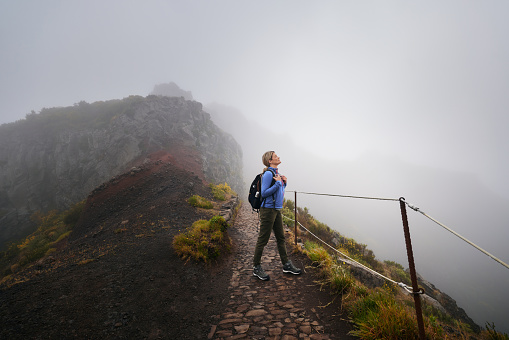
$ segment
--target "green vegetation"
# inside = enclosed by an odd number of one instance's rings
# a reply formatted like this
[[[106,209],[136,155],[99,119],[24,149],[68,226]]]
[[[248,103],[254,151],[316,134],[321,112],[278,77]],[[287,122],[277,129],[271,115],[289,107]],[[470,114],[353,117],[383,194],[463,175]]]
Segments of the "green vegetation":
[[[192,206],[193,206],[206,209],[212,209],[213,207],[213,203],[204,198],[198,195],[194,195],[188,199],[188,203]]]
[[[307,229],[320,238],[330,244],[333,238],[332,231],[326,224],[322,223],[309,214],[308,208],[304,208],[298,207],[297,211],[298,217],[298,222],[305,226]],[[294,210],[295,212],[295,205],[293,201],[289,200],[285,200],[283,206],[283,214],[295,220]],[[293,225],[295,223],[285,218],[284,222],[289,225]]]
[[[215,200],[224,201],[231,198],[232,196],[236,194],[227,183],[216,185],[211,183],[209,186],[211,190],[213,196]],[[205,198],[198,195],[193,195],[188,199],[188,203],[192,206],[205,209],[214,209],[214,204],[210,201]]]
[[[290,226],[294,226],[295,215],[294,210],[295,212],[295,205],[293,201],[289,200],[284,200],[283,209],[282,208],[283,222],[284,224]]]
[[[183,258],[188,260],[192,258],[197,261],[202,261],[207,262],[212,259],[216,259],[224,252],[230,252],[230,239],[226,232],[228,225],[224,218],[220,216],[215,216],[208,220],[201,220],[194,222],[192,226],[186,231],[175,236],[173,240],[173,246],[177,254]]]
[[[333,294],[342,293],[340,294],[347,293],[351,288],[355,286],[355,280],[348,268],[337,263],[331,255],[322,247],[316,243],[308,241],[305,242],[305,247],[307,251],[307,255],[320,270],[321,283],[328,285]]]
[[[233,195],[237,195],[236,194],[227,183],[216,185],[211,183],[209,186],[211,188],[214,198],[221,201],[225,201]]]
[[[396,262],[387,260],[383,262],[385,263],[386,267],[385,267],[389,274],[389,277],[398,282],[402,282],[410,286],[411,285],[411,281],[410,274],[404,270],[404,267],[400,264]]]
[[[333,245],[337,245],[337,249],[346,255],[374,270],[383,270],[383,266],[380,262],[376,260],[373,251],[367,248],[366,244],[361,244],[334,231],[327,225],[317,220],[309,213],[308,208],[302,208],[298,207],[298,222],[315,235],[328,244]],[[283,207],[284,223],[291,226],[295,223],[288,218],[295,219],[294,210],[295,205],[293,201],[285,199]]]
[[[84,200],[74,205],[68,210],[63,212],[51,211],[45,214],[37,213],[31,217],[37,223],[38,227],[36,231],[22,240],[16,243],[12,243],[6,251],[0,253],[0,278],[5,277],[22,268],[30,265],[45,256],[50,254],[56,250],[56,245],[71,234],[72,229],[78,220],[84,205]]]
[[[130,96],[121,100],[100,101],[92,103],[80,102],[68,107],[43,108],[39,114],[33,111],[29,114],[27,114],[25,119],[12,123],[0,125],[0,144],[4,145],[8,145],[10,140],[17,140],[20,136],[27,141],[31,141],[35,140],[39,141],[44,140],[48,147],[52,146],[50,141],[58,136],[63,131],[72,131],[102,129],[107,128],[110,124],[114,124],[115,120],[123,116],[133,117],[137,106],[144,98],[140,96]],[[79,150],[86,150],[89,146],[89,142],[88,137],[82,136],[74,146]]]
[[[218,258],[222,253],[230,251],[230,239],[226,231],[228,225],[223,217],[219,216],[214,216],[209,221],[203,220],[196,221],[188,230],[175,236],[173,242],[173,246],[177,254],[186,260],[192,259],[199,261],[208,262],[209,260]],[[227,183],[217,185],[210,183],[209,187],[215,201],[226,201],[236,194]],[[194,195],[188,199],[188,203],[193,206],[206,209],[213,209],[211,214],[217,214],[218,202],[212,202],[198,195]],[[234,216],[237,212],[239,207],[237,206],[233,214]]]
[[[413,339],[418,338],[418,329],[415,312],[413,298],[391,283],[386,283],[383,287],[369,288],[353,276],[349,267],[339,259],[336,253],[308,233],[303,233],[298,235],[303,239],[304,246],[301,250],[313,263],[318,272],[319,284],[323,287],[327,287],[333,296],[341,298],[341,309],[346,311],[355,329],[349,333],[362,339]],[[298,220],[304,226],[329,244],[336,244],[336,249],[363,264],[398,282],[410,283],[410,277],[402,265],[393,261],[380,262],[376,260],[373,252],[354,240],[342,236],[338,233],[333,231],[326,225],[319,222],[310,215],[308,209],[298,208]],[[507,335],[496,332],[494,324],[487,324],[486,329],[479,334],[474,334],[469,325],[455,319],[422,300],[423,314],[426,335],[428,339],[467,339],[471,337],[483,339],[509,339]],[[289,226],[293,225],[294,202],[286,200],[282,213],[289,217],[284,220]]]
[[[509,336],[505,333],[496,332],[494,323],[489,323],[489,321],[486,325],[486,331],[483,332],[483,336],[484,335],[486,339],[495,340],[509,340]]]
[[[380,288],[370,289],[354,278],[350,271],[349,267],[339,262],[322,246],[312,241],[306,241],[304,252],[319,270],[320,284],[328,287],[333,295],[341,294],[342,300],[342,308],[346,309],[355,328],[350,334],[363,339],[413,339],[418,338],[418,331],[416,319],[411,297],[403,293],[395,287],[385,285]],[[444,332],[444,325],[435,314],[436,310],[428,306],[425,316],[425,329],[427,336],[433,339],[446,339],[449,337]],[[464,330],[469,326],[459,323],[455,326]]]
[[[356,329],[350,333],[363,339],[418,339],[418,328],[415,316],[409,308],[397,302],[393,294],[382,289],[370,290],[367,295],[360,297],[350,304],[349,308],[349,312],[354,322]],[[432,338],[443,338],[441,328],[438,336]]]

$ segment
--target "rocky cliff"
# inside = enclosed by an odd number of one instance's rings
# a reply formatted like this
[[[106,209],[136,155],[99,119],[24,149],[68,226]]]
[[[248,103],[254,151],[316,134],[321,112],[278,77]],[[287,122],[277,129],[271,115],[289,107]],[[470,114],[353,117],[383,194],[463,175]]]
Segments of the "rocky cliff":
[[[0,245],[31,232],[30,216],[37,211],[47,211],[53,209],[63,209],[83,199],[97,186],[129,168],[140,164],[151,154],[159,150],[163,150],[173,156],[173,162],[195,173],[205,181],[220,183],[228,182],[235,191],[242,192],[242,152],[236,141],[213,124],[208,113],[204,112],[200,103],[179,97],[171,97],[151,95],[147,97],[133,96],[120,100],[91,103],[80,102],[71,107],[44,109],[38,114],[32,113],[24,120],[0,126]],[[196,169],[194,164],[201,164],[201,168]]]

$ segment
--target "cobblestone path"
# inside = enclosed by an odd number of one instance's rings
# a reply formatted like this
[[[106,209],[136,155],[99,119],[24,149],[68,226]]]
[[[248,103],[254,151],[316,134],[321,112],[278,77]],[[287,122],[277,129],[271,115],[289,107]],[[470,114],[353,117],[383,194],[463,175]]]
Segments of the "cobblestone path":
[[[274,234],[265,248],[262,260],[262,266],[270,276],[269,282],[260,280],[252,274],[252,258],[257,237],[257,215],[251,211],[249,204],[243,204],[239,212],[232,230],[238,240],[233,262],[233,273],[229,287],[230,296],[226,310],[223,314],[217,316],[217,323],[213,325],[208,336],[209,339],[284,339],[288,340],[297,339],[338,339],[333,335],[327,334],[324,325],[320,320],[315,307],[306,307],[302,294],[305,294],[305,272],[301,275],[284,274],[276,246]],[[293,260],[294,264],[302,269],[303,264]],[[306,289],[319,289],[315,286]]]

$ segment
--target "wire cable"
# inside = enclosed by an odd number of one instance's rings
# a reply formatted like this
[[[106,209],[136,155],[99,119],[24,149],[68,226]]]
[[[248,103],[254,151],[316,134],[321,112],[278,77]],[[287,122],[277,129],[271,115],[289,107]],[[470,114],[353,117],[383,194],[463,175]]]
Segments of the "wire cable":
[[[475,244],[446,226],[422,211],[418,207],[411,205],[403,199],[406,205],[411,209],[422,214],[426,217],[439,225],[445,229],[469,244],[491,258],[505,267],[509,269],[509,265],[490,253]],[[364,196],[342,195],[335,194],[317,193],[309,192],[287,191],[288,192],[300,193],[305,194],[311,195],[326,196],[347,198],[366,199],[374,200],[395,201],[400,201],[400,199],[388,198],[374,197]]]
[[[320,193],[306,192],[288,191],[286,192],[291,192],[305,194],[311,195],[326,196],[337,197],[348,198],[365,199],[376,200],[395,201],[399,201],[399,199],[391,198],[382,198],[378,197],[360,196],[344,195],[330,194]]]
[[[415,292],[407,285],[402,282],[397,282],[379,273],[346,255],[330,245],[324,241],[319,237],[313,233],[299,222],[298,223],[299,225],[317,239],[330,248],[334,251],[338,253],[352,262],[373,274],[378,276],[404,289],[411,294],[422,294],[422,291]],[[295,222],[295,220],[287,216],[283,215],[287,219]]]
[[[504,262],[485,250],[475,244],[469,240],[459,234],[445,225],[441,223],[424,212],[417,207],[411,205],[405,201],[406,205],[411,209],[415,211],[420,213],[426,217],[442,227],[456,236],[469,244],[483,253],[499,263],[505,267],[509,269],[509,265]]]

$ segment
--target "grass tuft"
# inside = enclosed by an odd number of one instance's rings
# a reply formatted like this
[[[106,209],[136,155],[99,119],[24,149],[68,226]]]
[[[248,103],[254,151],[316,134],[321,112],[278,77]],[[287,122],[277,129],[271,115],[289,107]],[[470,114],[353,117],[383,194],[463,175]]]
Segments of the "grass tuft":
[[[0,278],[9,275],[14,271],[18,271],[40,259],[56,251],[55,245],[69,236],[74,226],[77,222],[81,214],[84,204],[84,200],[70,207],[67,211],[59,212],[55,210],[49,212],[45,214],[39,213],[32,214],[32,220],[37,223],[38,227],[36,231],[20,241],[16,243],[12,243],[6,251],[0,252]]]
[[[486,325],[486,329],[483,333],[483,334],[486,339],[495,340],[509,340],[509,335],[505,333],[498,332],[495,328],[495,324],[487,322]]]
[[[341,309],[345,308],[354,326],[354,330],[349,333],[362,339],[413,339],[418,338],[418,328],[412,298],[400,291],[396,286],[386,284],[382,287],[372,289],[368,288],[354,278],[347,265],[330,255],[328,251],[318,243],[307,240],[304,243],[304,252],[318,269],[319,279],[318,283],[329,287],[331,294],[341,294]],[[425,334],[432,339],[447,339],[452,337],[444,331],[444,324],[451,328],[448,318],[424,303],[424,312]],[[401,265],[388,261],[385,265],[388,271],[392,273],[398,272],[403,280],[405,276]],[[454,326],[465,336],[472,333],[465,324],[459,323]],[[494,339],[505,339],[503,338],[491,337]]]
[[[211,188],[214,198],[221,201],[225,201],[226,200],[233,195],[237,195],[236,194],[227,183],[221,184],[216,185],[211,183],[209,186]]]
[[[230,240],[226,232],[228,225],[224,218],[220,216],[215,216],[208,220],[200,220],[195,222],[186,232],[176,235],[173,240],[173,246],[176,253],[184,259],[192,259],[199,261],[208,262],[209,260],[218,258],[222,252],[230,252]]]
[[[213,203],[204,198],[198,195],[194,195],[188,199],[188,203],[192,206],[205,209],[212,209],[213,207]]]

